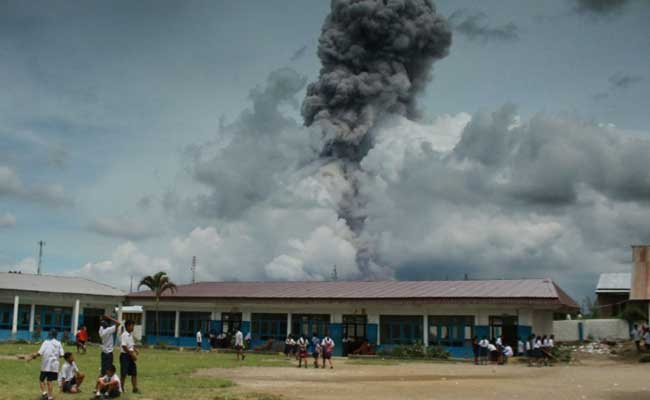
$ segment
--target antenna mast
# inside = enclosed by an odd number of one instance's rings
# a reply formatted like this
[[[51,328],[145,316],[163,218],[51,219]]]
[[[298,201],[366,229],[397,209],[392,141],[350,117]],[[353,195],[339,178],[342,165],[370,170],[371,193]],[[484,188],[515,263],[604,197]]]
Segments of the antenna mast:
[[[38,242],[39,248],[38,263],[37,270],[37,274],[40,275],[41,275],[42,271],[42,263],[43,247],[45,244],[45,242],[41,240],[41,241]]]
[[[192,283],[193,285],[196,281],[196,263],[197,261],[196,256],[193,256],[192,259],[192,265],[191,269],[192,273]]]

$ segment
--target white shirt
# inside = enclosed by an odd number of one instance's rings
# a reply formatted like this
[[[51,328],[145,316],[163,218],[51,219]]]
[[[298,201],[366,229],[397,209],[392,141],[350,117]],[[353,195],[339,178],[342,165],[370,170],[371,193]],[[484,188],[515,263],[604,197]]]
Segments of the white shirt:
[[[631,332],[631,336],[633,336],[635,342],[636,341],[640,341],[641,339],[642,333],[640,329],[633,329]]]
[[[78,372],[78,368],[75,362],[69,363],[66,361],[63,365],[61,369],[61,371],[59,375],[59,383],[70,381],[71,379],[75,377],[76,373]]]
[[[525,346],[526,350],[531,350],[531,345],[530,341],[526,341]]]
[[[523,353],[525,349],[525,345],[524,342],[520,341],[518,341],[518,353]]]
[[[479,346],[484,348],[488,347],[489,343],[489,341],[485,339],[481,339],[479,342]]]
[[[238,330],[235,335],[235,346],[243,346],[243,336],[242,332]]]
[[[506,345],[503,354],[508,357],[512,357],[513,355],[513,351],[511,347],[512,346]]]
[[[543,339],[542,346],[543,347],[549,347],[549,339]]]
[[[335,344],[333,340],[329,337],[325,337],[322,342],[321,345],[326,351],[331,351],[335,346]]]
[[[115,374],[111,377],[110,377],[107,375],[105,375],[101,378],[104,383],[115,382],[119,383],[118,384],[119,391],[120,393],[124,390],[122,390],[121,382],[117,374]]]
[[[100,327],[99,332],[100,337],[102,342],[101,346],[102,352],[107,353],[113,353],[114,341],[113,335],[116,331],[116,324],[107,328]]]
[[[65,354],[62,346],[60,342],[56,339],[48,339],[42,343],[38,353],[42,358],[41,367],[41,371],[46,372],[53,372],[58,373],[59,369],[59,357],[61,357]]]
[[[130,333],[125,330],[122,334],[120,340],[121,345],[120,348],[120,352],[123,353],[127,353],[129,352],[124,350],[124,346],[126,346],[129,351],[133,351],[134,349],[135,343],[133,337]]]
[[[645,336],[644,334],[645,343],[649,343],[650,345],[650,331],[646,331]]]
[[[549,338],[548,341],[548,346],[546,347],[553,348],[554,346],[554,340]]]
[[[500,337],[496,339],[496,344],[497,346],[501,346],[502,344],[502,340]]]
[[[541,347],[542,345],[541,340],[535,340],[533,346],[534,349],[537,349]]]
[[[202,336],[201,331],[197,331],[196,336],[196,342],[198,343],[202,342]]]
[[[488,344],[488,351],[493,352],[491,351],[495,351],[497,350],[496,346],[492,344]]]
[[[252,337],[250,332],[249,331],[245,337],[245,340],[251,340]]]
[[[305,339],[301,337],[302,338],[299,338],[297,342],[298,346],[302,349],[305,349],[307,347],[308,343],[309,342]]]

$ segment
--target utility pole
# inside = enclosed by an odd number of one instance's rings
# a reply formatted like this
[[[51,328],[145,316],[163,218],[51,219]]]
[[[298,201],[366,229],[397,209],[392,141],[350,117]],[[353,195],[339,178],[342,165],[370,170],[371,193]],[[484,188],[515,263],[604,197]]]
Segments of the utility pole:
[[[37,270],[37,274],[40,275],[41,275],[42,271],[42,263],[43,247],[45,244],[45,242],[41,240],[41,241],[38,242],[39,248],[38,265]]]
[[[130,293],[133,293],[133,275],[131,275],[130,278]]]
[[[331,276],[331,280],[333,281],[337,281],[338,280],[337,267],[338,266],[334,265],[333,268]]]
[[[192,265],[191,269],[192,273],[192,283],[193,285],[196,281],[196,263],[197,261],[196,256],[193,256],[192,259]]]

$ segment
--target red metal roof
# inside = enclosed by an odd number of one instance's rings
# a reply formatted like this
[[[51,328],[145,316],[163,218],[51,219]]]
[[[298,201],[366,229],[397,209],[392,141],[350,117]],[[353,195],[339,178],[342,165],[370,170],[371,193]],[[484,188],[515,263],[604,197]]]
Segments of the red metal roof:
[[[293,299],[310,300],[437,300],[445,303],[451,300],[480,300],[492,303],[511,303],[515,302],[555,304],[572,308],[579,308],[578,304],[562,290],[551,279],[522,279],[520,280],[474,280],[452,281],[335,281],[289,282],[202,282],[179,286],[174,294],[166,293],[162,299],[202,298],[219,299],[262,299],[289,300]],[[127,297],[135,299],[153,297],[152,291],[130,293]]]

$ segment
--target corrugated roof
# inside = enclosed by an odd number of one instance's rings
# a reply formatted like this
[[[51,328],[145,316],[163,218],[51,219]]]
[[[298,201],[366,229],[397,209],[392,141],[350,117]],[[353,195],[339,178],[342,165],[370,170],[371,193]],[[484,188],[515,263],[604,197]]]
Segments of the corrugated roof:
[[[80,277],[72,277],[49,275],[41,275],[21,273],[8,273],[0,272],[0,289],[41,292],[54,293],[63,293],[92,295],[115,296],[123,297],[125,293],[117,288]]]
[[[481,280],[447,281],[339,281],[317,282],[202,282],[186,285],[180,285],[174,294],[167,293],[162,297],[171,299],[184,298],[251,299],[288,299],[361,300],[432,299],[446,300],[453,299],[488,299],[494,301],[512,302],[512,300],[540,300],[570,307],[578,307],[578,305],[550,279],[522,279],[520,280]],[[154,297],[150,290],[128,294],[130,298]]]
[[[631,287],[631,273],[602,273],[600,275],[598,283],[596,288],[596,292],[610,292],[614,291],[623,292],[629,292]]]

